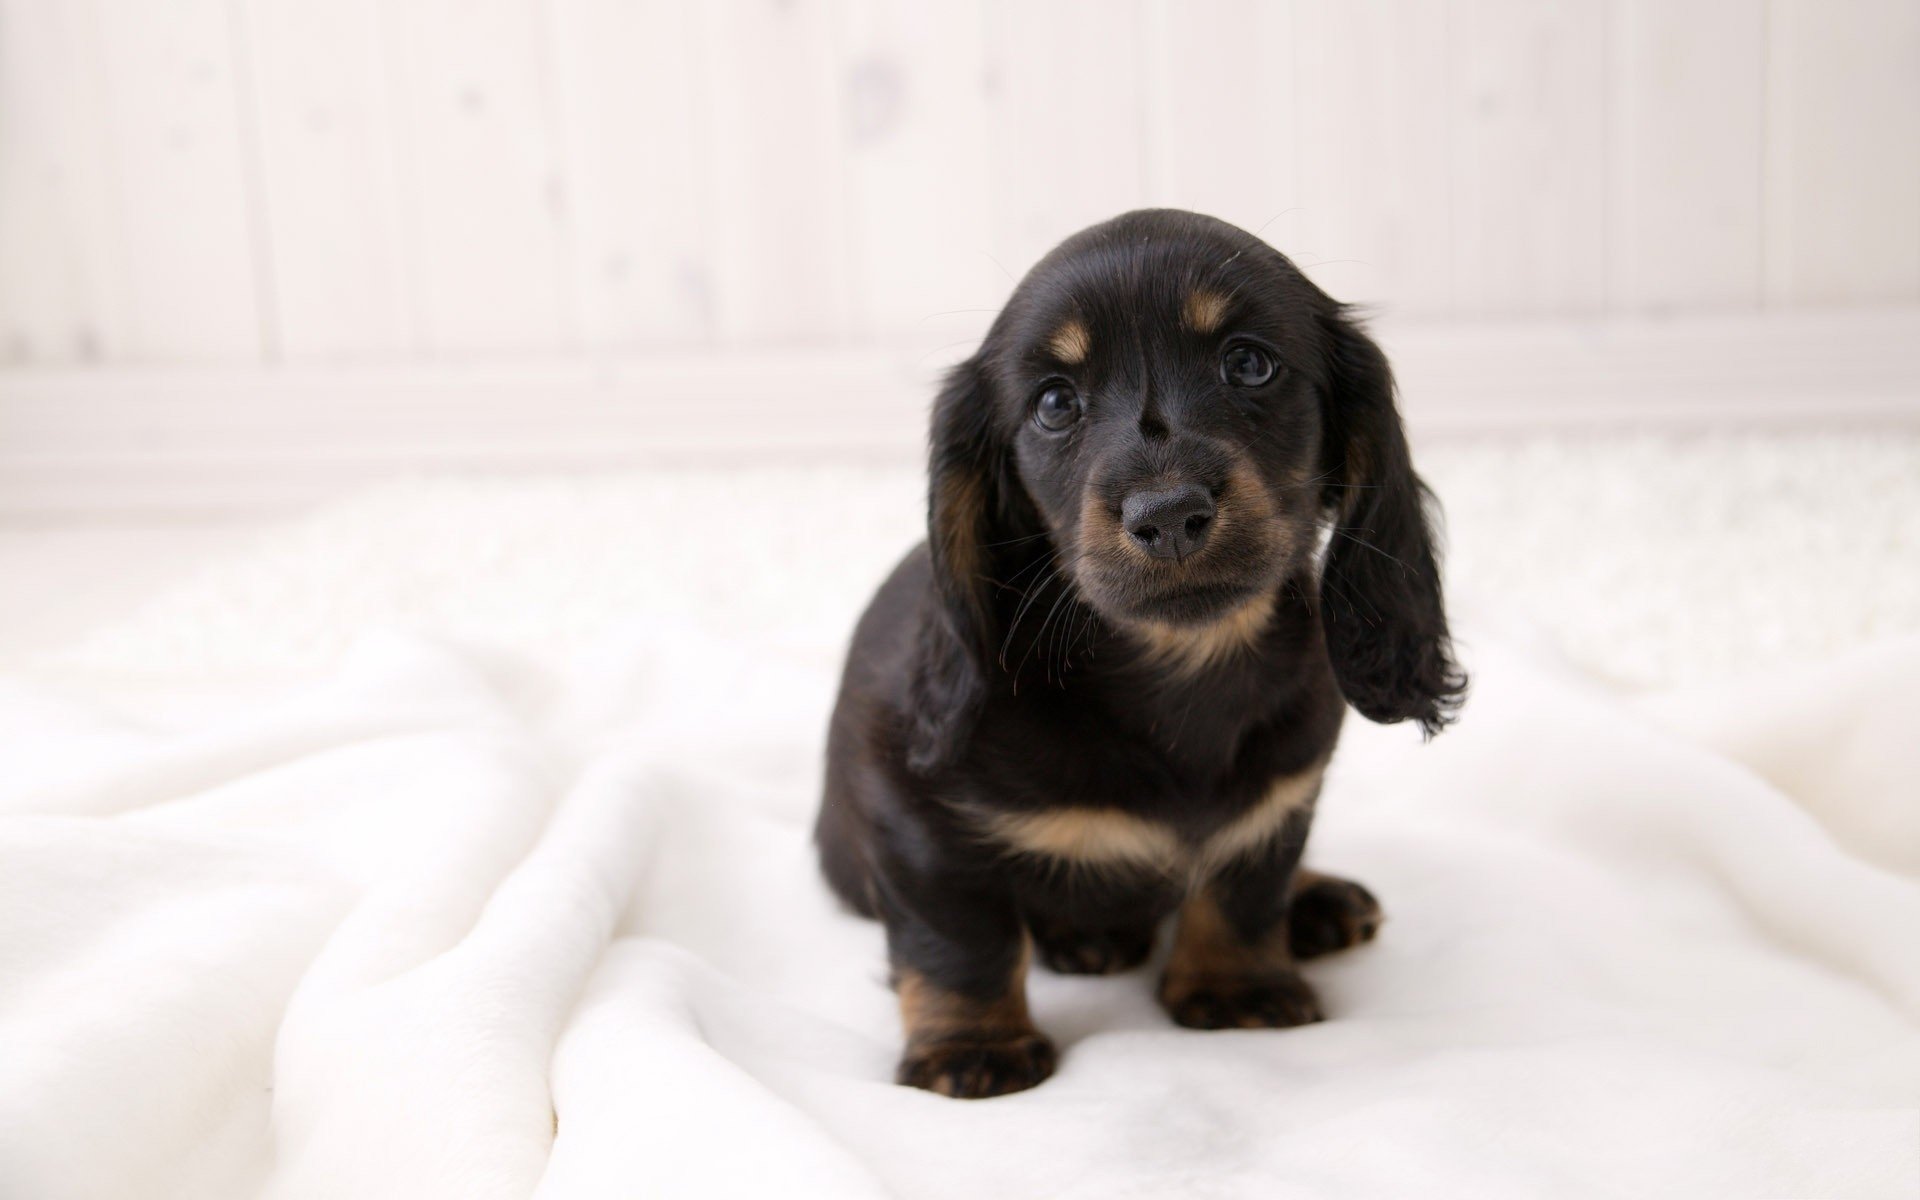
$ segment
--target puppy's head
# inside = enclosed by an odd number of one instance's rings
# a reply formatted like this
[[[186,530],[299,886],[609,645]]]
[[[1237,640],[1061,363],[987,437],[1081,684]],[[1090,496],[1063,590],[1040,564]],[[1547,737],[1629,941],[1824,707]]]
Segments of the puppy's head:
[[[935,405],[930,542],[949,629],[977,672],[993,668],[1004,631],[1004,567],[1042,544],[1082,603],[1146,648],[1189,664],[1204,663],[1257,637],[1288,579],[1320,583],[1322,617],[1335,672],[1350,702],[1377,721],[1419,720],[1430,733],[1446,722],[1464,685],[1452,663],[1421,485],[1411,468],[1385,359],[1342,309],[1265,243],[1223,222],[1185,212],[1151,210],[1127,214],[1073,236],[1036,265],[1017,288],[974,357],[956,369]],[[932,763],[962,726],[949,722],[919,757]],[[968,686],[946,688],[964,703]]]

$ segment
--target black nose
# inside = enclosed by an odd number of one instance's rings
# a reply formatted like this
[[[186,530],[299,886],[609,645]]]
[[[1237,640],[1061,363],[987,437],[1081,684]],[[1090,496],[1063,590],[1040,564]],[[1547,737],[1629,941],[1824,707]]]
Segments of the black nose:
[[[1121,509],[1122,524],[1134,541],[1155,558],[1181,559],[1199,550],[1205,544],[1215,512],[1214,502],[1206,489],[1193,483],[1170,488],[1132,493],[1124,499]]]

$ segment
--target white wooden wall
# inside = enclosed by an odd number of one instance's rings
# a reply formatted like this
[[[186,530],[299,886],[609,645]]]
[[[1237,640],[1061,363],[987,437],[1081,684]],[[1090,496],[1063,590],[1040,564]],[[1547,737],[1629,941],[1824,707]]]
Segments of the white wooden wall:
[[[1920,301],[1920,0],[741,0],[0,0],[0,364],[261,364],[505,358],[621,348],[863,343],[971,330],[1043,249],[1085,223],[1143,203],[1198,207],[1262,232],[1337,294],[1405,314],[1458,317],[1775,309]]]

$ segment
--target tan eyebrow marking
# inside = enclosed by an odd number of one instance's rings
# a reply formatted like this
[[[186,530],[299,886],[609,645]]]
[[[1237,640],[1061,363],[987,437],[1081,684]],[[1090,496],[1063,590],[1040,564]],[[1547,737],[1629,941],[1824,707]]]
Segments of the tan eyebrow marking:
[[[1091,350],[1091,336],[1084,323],[1077,318],[1071,318],[1059,327],[1049,339],[1048,347],[1059,360],[1070,365],[1076,365],[1085,361]]]
[[[1206,290],[1195,290],[1186,297],[1183,313],[1184,322],[1194,333],[1209,334],[1218,329],[1226,314],[1227,304],[1226,298],[1214,292]]]

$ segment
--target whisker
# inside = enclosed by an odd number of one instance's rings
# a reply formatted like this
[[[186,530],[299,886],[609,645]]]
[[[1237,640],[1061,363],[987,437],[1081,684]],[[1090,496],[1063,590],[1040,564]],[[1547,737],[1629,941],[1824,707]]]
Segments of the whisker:
[[[1071,665],[1071,631],[1075,612],[1075,608],[1069,608],[1065,617],[1055,628],[1055,633],[1049,645],[1050,651],[1057,653],[1059,670],[1056,681],[1060,686],[1065,687],[1065,676]],[[1063,598],[1072,594],[1072,588],[1063,589]]]
[[[922,323],[929,320],[950,315],[973,314],[986,313],[991,314],[996,313],[1000,310],[990,308],[960,308],[929,313],[921,318]]]
[[[1329,562],[1323,573],[1321,583],[1326,587],[1332,589],[1335,595],[1346,603],[1347,610],[1357,616],[1362,615],[1352,596],[1344,590],[1335,585],[1333,581],[1336,573]],[[1372,615],[1368,623],[1376,626],[1380,623],[1381,615],[1369,601],[1366,606]]]
[[[1016,590],[1014,586],[1020,578],[1039,567],[1052,561],[1058,553],[1058,549],[1053,549],[1046,555],[1037,558],[1004,582],[995,581],[1002,590]]]
[[[1072,593],[1071,587],[1063,586],[1059,596],[1049,610],[1025,653],[1013,671],[1016,682],[1027,660],[1044,638],[1048,625],[1059,610],[1060,606]],[[1044,670],[1046,660],[1043,655],[1042,661]],[[1061,573],[1056,571],[1055,578],[1059,577]]]
[[[1008,632],[998,653],[998,660],[1003,669],[1006,664],[1006,656],[1015,635],[1024,616],[1044,589],[1047,583],[1057,576],[1062,568],[1056,565],[1053,569],[1044,574],[1036,584],[1030,586],[1023,594],[1023,598],[1009,627]]]
[[[1403,560],[1379,547],[1349,532],[1345,528],[1335,527],[1333,532],[1377,553],[1402,567],[1403,571],[1412,574],[1414,569]]]
[[[1050,536],[1050,531],[1044,531],[1022,537],[998,541],[978,543],[979,548],[994,548],[1018,544]]]
[[[1009,281],[1017,285],[1019,281],[1005,266],[999,259],[989,252],[983,249],[978,249],[977,252],[988,259],[1006,275]]]
[[[1296,206],[1283,209],[1269,217],[1259,228],[1254,231],[1254,235],[1257,239],[1263,234],[1264,230],[1282,217],[1297,211],[1304,211],[1302,207]]]
[[[955,348],[976,343],[980,340],[976,337],[962,339],[944,344],[920,353],[913,361],[916,368],[924,366],[929,359]]]

